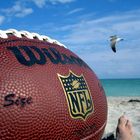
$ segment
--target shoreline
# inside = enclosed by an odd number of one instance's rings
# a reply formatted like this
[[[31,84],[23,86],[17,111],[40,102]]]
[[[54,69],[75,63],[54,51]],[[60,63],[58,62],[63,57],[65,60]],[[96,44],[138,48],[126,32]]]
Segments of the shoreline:
[[[107,134],[113,133],[115,135],[117,123],[118,123],[118,118],[122,115],[126,115],[127,118],[132,122],[134,134],[134,140],[140,140],[140,109],[140,102],[137,102],[138,99],[138,101],[140,100],[140,96],[118,96],[112,97],[114,96],[107,96],[108,110],[108,117],[107,124],[105,129],[104,136],[109,135]],[[133,102],[128,102],[131,100]]]

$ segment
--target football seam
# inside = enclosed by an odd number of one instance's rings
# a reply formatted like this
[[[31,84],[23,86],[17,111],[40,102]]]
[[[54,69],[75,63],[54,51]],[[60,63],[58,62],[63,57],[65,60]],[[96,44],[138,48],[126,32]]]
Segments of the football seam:
[[[80,140],[87,140],[94,137],[102,130],[104,130],[102,129],[106,126],[107,122],[106,120],[103,125],[95,132],[93,133],[95,134],[90,134],[90,135]]]

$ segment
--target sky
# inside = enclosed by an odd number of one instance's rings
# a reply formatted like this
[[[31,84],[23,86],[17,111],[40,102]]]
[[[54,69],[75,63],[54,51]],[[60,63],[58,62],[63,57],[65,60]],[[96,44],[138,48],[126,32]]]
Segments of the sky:
[[[14,29],[21,30],[25,30],[45,35],[57,40],[65,45],[69,49],[75,53],[87,63],[93,70],[100,79],[109,78],[140,78],[140,0],[0,0],[0,30]],[[117,44],[117,53],[115,53],[111,50],[110,46],[109,37],[112,35],[116,35],[125,39]]]

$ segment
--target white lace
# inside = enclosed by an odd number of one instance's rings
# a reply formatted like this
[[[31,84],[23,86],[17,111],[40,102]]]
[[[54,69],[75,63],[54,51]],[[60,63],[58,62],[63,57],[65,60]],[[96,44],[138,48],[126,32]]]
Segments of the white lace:
[[[8,34],[12,34],[17,37],[20,38],[22,38],[24,36],[30,39],[32,39],[36,38],[42,41],[44,41],[55,44],[62,46],[66,48],[66,46],[58,41],[50,38],[50,37],[44,35],[40,35],[36,33],[31,33],[27,31],[21,30],[23,31],[18,31],[14,29],[9,29],[7,30],[0,30],[0,38],[8,39],[6,38],[8,38]]]

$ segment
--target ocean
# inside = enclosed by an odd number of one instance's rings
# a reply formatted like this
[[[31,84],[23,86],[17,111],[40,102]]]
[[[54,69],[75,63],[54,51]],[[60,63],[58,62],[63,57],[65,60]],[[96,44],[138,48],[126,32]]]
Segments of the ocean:
[[[140,79],[100,79],[100,80],[105,91],[106,96],[140,96]]]

